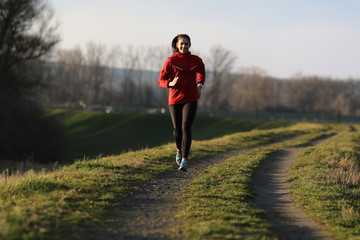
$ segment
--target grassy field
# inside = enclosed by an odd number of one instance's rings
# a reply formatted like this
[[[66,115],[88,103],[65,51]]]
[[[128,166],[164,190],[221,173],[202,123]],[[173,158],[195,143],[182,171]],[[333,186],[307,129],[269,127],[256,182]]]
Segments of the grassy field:
[[[253,149],[213,167],[196,178],[187,191],[183,199],[183,208],[177,215],[184,223],[182,237],[194,239],[272,239],[276,236],[264,213],[250,203],[254,195],[252,187],[252,177],[258,166],[272,153],[284,148],[302,145],[324,134],[331,132],[336,134],[328,144],[307,148],[293,166],[292,175],[293,192],[298,203],[304,206],[310,216],[325,224],[329,229],[342,238],[359,239],[359,177],[358,163],[360,136],[359,132],[352,132],[347,125],[331,125],[331,131],[328,124],[278,122],[270,121],[249,121],[238,119],[215,119],[198,116],[194,128],[195,139],[190,156],[192,161],[199,161],[205,157],[235,149],[242,149],[264,145],[291,136],[297,137],[262,148]],[[72,154],[88,152],[102,143],[93,154],[109,154],[131,138],[137,139],[142,144],[125,148],[118,154],[79,159],[73,163],[66,166],[56,166],[50,171],[37,172],[29,171],[22,175],[0,174],[0,239],[75,239],[88,228],[100,223],[109,210],[119,204],[119,199],[126,198],[130,192],[136,190],[139,183],[161,175],[174,167],[174,143],[168,143],[171,138],[170,116],[158,115],[121,114],[113,116],[96,113],[70,112],[61,110],[49,112],[49,116],[62,120],[68,140],[75,138],[70,145]],[[164,128],[163,138],[170,134],[170,138],[150,144],[151,133],[144,139],[139,135],[145,130],[134,123],[145,125],[150,132]],[[106,153],[101,147],[116,142]],[[134,151],[123,152],[127,149],[138,149]],[[89,140],[89,146],[85,143],[85,139]]]

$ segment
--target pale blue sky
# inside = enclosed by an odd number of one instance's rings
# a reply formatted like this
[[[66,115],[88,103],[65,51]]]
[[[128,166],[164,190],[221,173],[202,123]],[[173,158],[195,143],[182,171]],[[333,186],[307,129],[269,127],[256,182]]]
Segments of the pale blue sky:
[[[164,0],[50,0],[60,23],[60,32],[62,39],[61,48],[71,48],[77,45],[84,46],[90,41],[102,43],[110,47],[115,44],[125,47],[130,45],[147,47],[152,46],[168,46],[175,35],[179,33],[188,33],[192,40],[192,51],[202,56],[208,55],[210,48],[218,44],[231,51],[238,56],[234,70],[241,67],[257,66],[265,70],[270,76],[286,78],[297,72],[301,72],[305,75],[331,76],[335,78],[346,78],[351,77],[360,78],[360,23],[360,1],[356,0],[223,0],[219,1],[209,0],[182,0],[176,1]]]

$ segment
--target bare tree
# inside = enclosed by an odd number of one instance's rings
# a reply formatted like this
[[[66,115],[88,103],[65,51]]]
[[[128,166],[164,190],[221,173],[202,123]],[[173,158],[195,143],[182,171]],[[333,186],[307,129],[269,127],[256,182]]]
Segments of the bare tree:
[[[252,67],[250,68],[242,68],[236,76],[236,85],[233,87],[231,107],[232,111],[251,112],[256,113],[257,116],[261,111],[276,108],[280,103],[280,86],[279,82],[272,78],[266,75],[265,71],[259,68]]]
[[[121,53],[121,49],[119,45],[114,45],[110,50],[110,51],[107,56],[107,68],[105,72],[105,80],[102,87],[101,97],[100,97],[102,102],[106,105],[118,105],[117,96],[118,94],[119,96],[119,91],[117,90],[115,85],[116,85],[115,81],[117,76],[116,75],[116,70],[118,66],[119,58]]]
[[[233,81],[232,76],[230,72],[236,59],[236,57],[228,50],[219,45],[213,47],[210,51],[210,56],[206,59],[207,79],[208,84],[204,92],[203,103],[206,110],[228,110],[228,100],[229,93],[232,87]]]
[[[50,89],[45,98],[56,104],[65,104],[68,106],[79,106],[79,102],[84,107],[98,105],[109,105],[116,102],[116,94],[119,90],[115,88],[116,69],[119,56],[119,47],[114,46],[109,53],[104,45],[92,43],[87,44],[86,52],[82,51],[80,47],[76,47],[66,50],[60,50],[57,55],[56,62],[53,66],[53,70],[49,74],[48,79],[51,79]]]
[[[305,79],[291,79],[287,84],[287,86],[285,100],[286,101],[288,106],[292,108],[297,112],[302,113],[306,113],[313,112],[313,104],[316,100],[316,90],[313,86],[313,80]]]
[[[91,42],[87,44],[86,58],[87,80],[89,82],[86,94],[87,95],[86,102],[91,105],[99,103],[99,98],[101,85],[105,82],[105,71],[104,67],[105,67],[107,63],[106,54],[106,49],[104,45]]]
[[[167,107],[168,90],[163,88],[158,88],[158,80],[160,71],[166,59],[171,56],[172,52],[171,47],[155,46],[157,47],[149,47],[145,56],[148,69],[151,71],[151,78],[147,80],[152,84],[148,84],[146,92],[150,93],[150,87],[153,95],[151,101],[153,107]]]
[[[62,142],[60,133],[55,125],[51,123],[51,119],[45,118],[41,109],[34,103],[35,95],[38,89],[44,85],[45,68],[47,65],[44,60],[59,40],[56,30],[56,25],[53,20],[53,14],[51,9],[45,0],[0,0],[0,110],[1,114],[0,123],[0,159],[8,159],[13,160],[26,158],[44,161],[54,160],[57,161],[61,160]]]
[[[59,40],[56,31],[56,26],[53,22],[53,16],[51,8],[46,3],[46,1],[38,0],[1,0],[0,3],[0,92],[9,96],[18,97],[27,93],[31,93],[32,90],[40,85],[42,80],[42,75],[32,71],[32,65],[39,59],[47,55]]]
[[[85,57],[80,47],[75,47],[74,49],[68,50],[63,50],[59,51],[57,69],[56,73],[57,81],[54,81],[53,96],[57,96],[60,102],[64,102],[68,105],[73,105],[79,101],[79,100],[84,98],[85,94],[84,90],[85,82],[85,71],[84,67],[85,61]]]
[[[122,90],[122,102],[123,106],[134,106],[136,101],[135,97],[136,85],[134,80],[136,79],[136,70],[140,70],[140,51],[134,47],[133,46],[129,46],[126,52],[122,52],[121,61],[121,65],[123,69]]]

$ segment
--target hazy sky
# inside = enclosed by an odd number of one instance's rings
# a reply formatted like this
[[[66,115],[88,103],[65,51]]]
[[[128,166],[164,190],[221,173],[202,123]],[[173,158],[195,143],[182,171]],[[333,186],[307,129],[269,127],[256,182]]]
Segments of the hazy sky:
[[[210,48],[218,44],[236,54],[238,58],[234,70],[241,67],[257,66],[265,70],[270,76],[286,78],[298,72],[308,75],[331,76],[335,78],[360,78],[360,0],[202,0],[50,0],[60,23],[60,32],[62,39],[60,48],[71,48],[77,45],[84,46],[91,41],[104,44],[110,47],[117,43],[124,48],[130,45],[137,46],[168,46],[175,35],[179,33],[186,33],[190,35],[192,42],[192,52],[197,53],[201,57],[209,53]]]

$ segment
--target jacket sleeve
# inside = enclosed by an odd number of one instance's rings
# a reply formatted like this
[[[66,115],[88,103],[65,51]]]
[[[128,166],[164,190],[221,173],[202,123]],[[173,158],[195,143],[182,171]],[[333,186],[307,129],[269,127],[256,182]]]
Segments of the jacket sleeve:
[[[197,78],[197,83],[202,83],[200,84],[204,85],[205,79],[205,66],[202,60],[200,59],[199,69],[197,73],[198,73]]]
[[[159,86],[165,88],[169,88],[168,84],[169,78],[170,80],[171,74],[170,75],[171,68],[169,62],[169,60],[166,60],[164,64],[159,76],[158,83]]]

